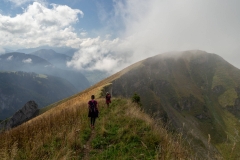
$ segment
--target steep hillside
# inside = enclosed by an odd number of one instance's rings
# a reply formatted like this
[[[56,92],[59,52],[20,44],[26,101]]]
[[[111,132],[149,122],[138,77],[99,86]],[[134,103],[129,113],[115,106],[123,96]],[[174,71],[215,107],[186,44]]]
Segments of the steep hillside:
[[[35,74],[36,73],[16,72],[0,72],[0,118],[2,120],[11,116],[17,111],[24,106],[24,104],[30,100],[34,100],[40,108],[70,96],[77,92],[73,85],[67,81],[63,79],[57,77]]]
[[[172,129],[176,130],[183,128],[186,135],[191,135],[195,144],[202,149],[202,154],[206,154],[209,150],[209,140],[211,140],[211,153],[220,152],[226,159],[231,152],[236,157],[240,156],[237,151],[240,147],[238,133],[240,130],[239,116],[240,104],[240,70],[230,64],[217,55],[208,53],[201,51],[185,51],[187,52],[169,53],[161,54],[147,59],[137,63],[127,68],[118,74],[122,74],[116,79],[110,82],[113,84],[106,90],[112,90],[113,96],[118,96],[129,97],[135,93],[139,94],[142,101],[143,107],[148,113],[153,114],[165,121],[170,121],[172,125]]]

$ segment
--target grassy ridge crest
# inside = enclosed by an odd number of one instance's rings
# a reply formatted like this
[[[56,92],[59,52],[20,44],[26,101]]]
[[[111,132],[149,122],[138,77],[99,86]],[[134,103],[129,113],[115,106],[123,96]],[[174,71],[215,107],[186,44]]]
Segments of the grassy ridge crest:
[[[97,120],[96,125],[97,126],[93,133],[89,126],[89,120],[87,116],[87,102],[92,94],[98,95],[101,91],[103,87],[95,87],[58,103],[53,107],[39,116],[11,130],[0,134],[0,155],[1,159],[75,159],[130,159],[134,158],[141,159],[179,159],[189,157],[192,155],[185,149],[181,135],[174,136],[165,129],[160,123],[158,124],[138,107],[127,99],[114,99],[110,108],[106,108],[104,99],[97,96],[97,101],[99,102],[100,116]],[[87,151],[86,146],[89,143],[91,150]]]

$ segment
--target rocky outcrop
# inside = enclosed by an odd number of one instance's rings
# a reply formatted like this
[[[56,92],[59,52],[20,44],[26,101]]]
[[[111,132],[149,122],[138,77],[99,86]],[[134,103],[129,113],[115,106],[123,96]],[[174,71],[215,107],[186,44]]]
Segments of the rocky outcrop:
[[[0,127],[3,129],[10,129],[19,125],[31,119],[37,115],[39,111],[38,106],[35,102],[36,101],[28,101],[24,106],[23,108],[18,111],[6,122],[6,121],[1,124]]]

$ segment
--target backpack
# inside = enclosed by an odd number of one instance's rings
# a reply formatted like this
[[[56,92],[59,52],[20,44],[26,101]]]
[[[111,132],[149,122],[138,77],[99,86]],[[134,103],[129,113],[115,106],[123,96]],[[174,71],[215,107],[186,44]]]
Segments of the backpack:
[[[96,106],[95,101],[90,101],[90,105],[89,110],[91,112],[96,112],[97,110]]]
[[[108,94],[107,93],[106,98],[109,102],[111,98],[111,96],[112,95]]]

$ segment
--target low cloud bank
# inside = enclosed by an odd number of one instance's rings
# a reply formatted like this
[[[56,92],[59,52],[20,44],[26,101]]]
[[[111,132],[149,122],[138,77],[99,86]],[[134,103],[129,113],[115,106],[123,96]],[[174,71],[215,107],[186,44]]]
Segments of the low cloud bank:
[[[68,67],[72,67],[80,70],[84,69],[91,70],[97,70],[104,71],[112,73],[117,71],[122,68],[125,67],[127,62],[131,62],[128,58],[132,57],[130,56],[130,52],[126,52],[121,46],[122,42],[118,39],[110,40],[104,40],[99,37],[90,39],[84,39],[83,41],[80,45],[80,49],[76,52],[75,53],[71,61],[67,62]]]

